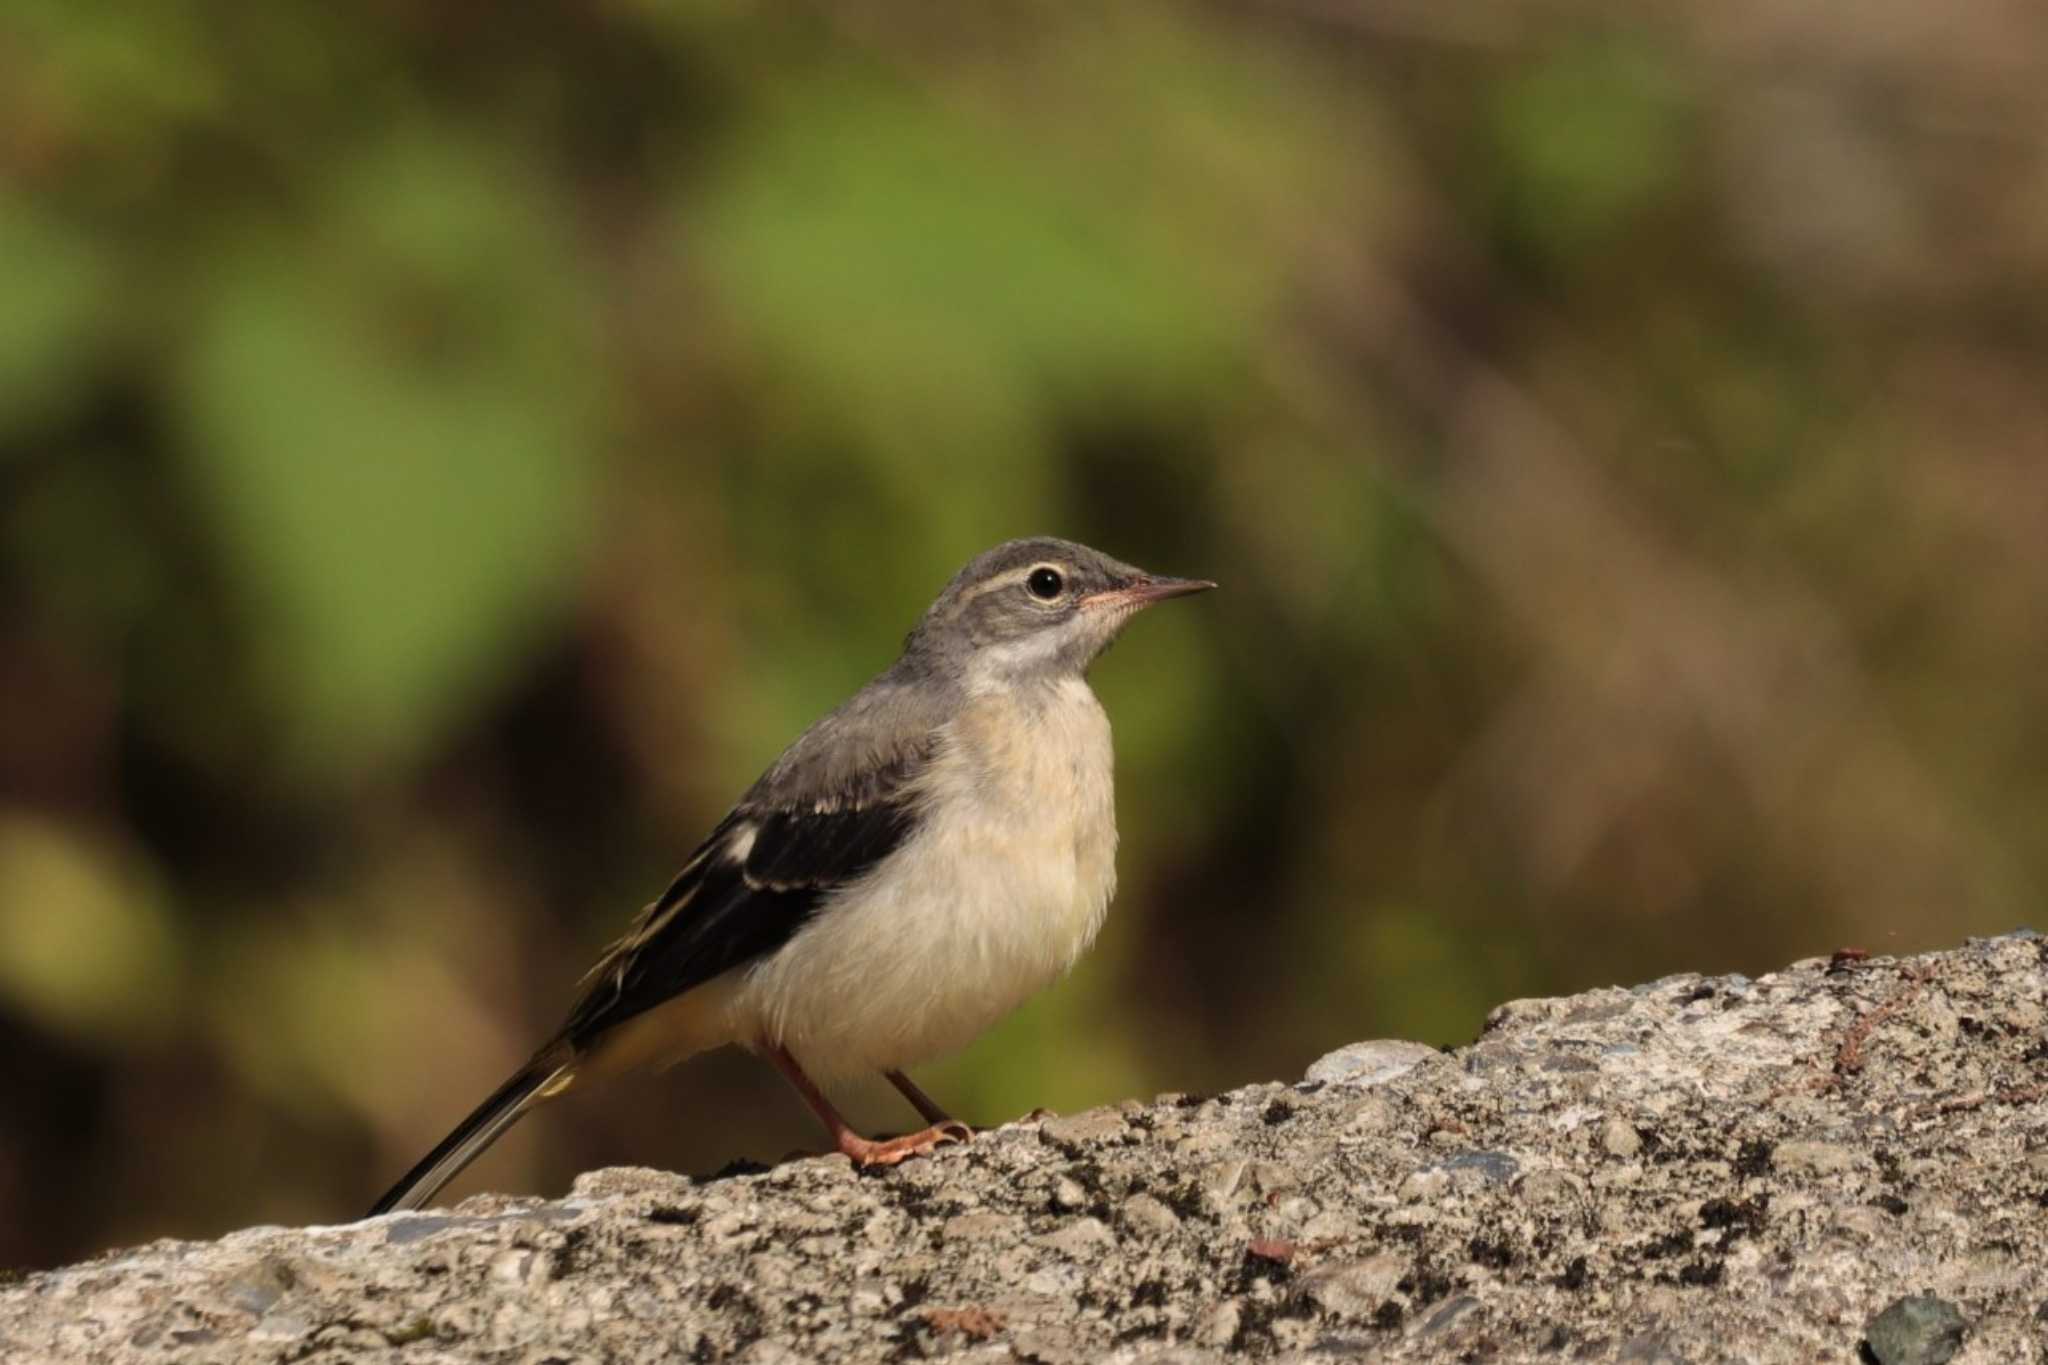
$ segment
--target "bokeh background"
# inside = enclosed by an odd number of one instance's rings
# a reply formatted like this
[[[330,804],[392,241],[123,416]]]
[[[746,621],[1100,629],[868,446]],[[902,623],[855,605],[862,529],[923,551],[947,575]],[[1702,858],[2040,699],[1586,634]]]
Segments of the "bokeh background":
[[[1119,731],[1124,890],[1104,941],[1073,979],[924,1082],[972,1120],[1291,1075],[1324,1049],[1365,1036],[1465,1040],[1497,1000],[1696,969],[1760,971],[1844,945],[1903,951],[2043,920],[2048,792],[2048,32],[2027,0],[1688,0],[1647,10],[1591,0],[1319,0],[1094,6],[172,3],[119,7],[13,0],[0,22],[0,1266],[40,1265],[155,1236],[352,1217],[553,1027],[584,967],[787,739],[875,671],[957,564],[999,538],[1054,531],[1225,590],[1144,618],[1095,675]],[[808,1116],[764,1066],[714,1057],[652,1084],[579,1096],[528,1121],[453,1189],[561,1190],[578,1169],[628,1161],[698,1172],[815,1143]],[[886,1094],[853,1103],[877,1129],[910,1120]]]

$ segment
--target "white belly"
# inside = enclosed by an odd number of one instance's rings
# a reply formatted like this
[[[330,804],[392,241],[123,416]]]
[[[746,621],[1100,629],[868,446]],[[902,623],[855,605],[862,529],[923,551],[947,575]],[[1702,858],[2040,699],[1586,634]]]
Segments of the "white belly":
[[[783,1044],[816,1076],[849,1075],[911,1066],[959,1048],[1067,970],[1094,940],[1114,890],[1115,835],[1110,725],[1091,691],[1076,679],[1025,703],[1008,697],[977,698],[953,725],[925,780],[925,820],[907,842],[867,879],[821,911],[787,946],[736,984],[733,1021],[741,1040]]]

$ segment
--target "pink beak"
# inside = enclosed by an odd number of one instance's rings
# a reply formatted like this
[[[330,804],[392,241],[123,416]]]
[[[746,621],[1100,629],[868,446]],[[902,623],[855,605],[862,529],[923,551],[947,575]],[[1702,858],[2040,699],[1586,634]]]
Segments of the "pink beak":
[[[1079,605],[1085,609],[1128,607],[1135,610],[1164,600],[1212,589],[1217,586],[1213,581],[1149,575],[1123,587],[1093,594],[1082,599]]]

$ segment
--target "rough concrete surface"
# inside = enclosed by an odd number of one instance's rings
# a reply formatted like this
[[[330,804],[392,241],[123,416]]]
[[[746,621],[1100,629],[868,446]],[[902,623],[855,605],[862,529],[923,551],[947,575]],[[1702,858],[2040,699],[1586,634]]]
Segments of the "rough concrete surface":
[[[162,1242],[0,1287],[0,1359],[96,1362],[851,1360],[1197,1361],[1225,1356],[1381,1361],[2038,1361],[2048,1345],[2048,939],[2018,934],[1920,958],[1803,962],[1760,980],[1691,977],[1501,1006],[1475,1044],[1446,1054],[1404,1043],[1359,1044],[1318,1061],[1309,1080],[1020,1121],[896,1170],[857,1175],[841,1157],[797,1160],[768,1172],[701,1181],[647,1170],[598,1171],[554,1203],[480,1195],[452,1211],[314,1228],[252,1228],[211,1243]]]

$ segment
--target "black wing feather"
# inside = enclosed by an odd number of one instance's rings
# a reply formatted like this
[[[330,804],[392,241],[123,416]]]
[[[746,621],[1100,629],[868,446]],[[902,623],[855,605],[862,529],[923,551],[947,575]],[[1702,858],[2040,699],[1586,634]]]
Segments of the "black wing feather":
[[[601,964],[560,1035],[580,1049],[614,1027],[732,969],[760,959],[791,940],[829,895],[865,874],[903,843],[915,823],[914,806],[901,795],[852,808],[825,809],[739,807],[725,819],[667,890]],[[755,827],[754,842],[743,865],[725,852],[737,828],[747,823]]]

